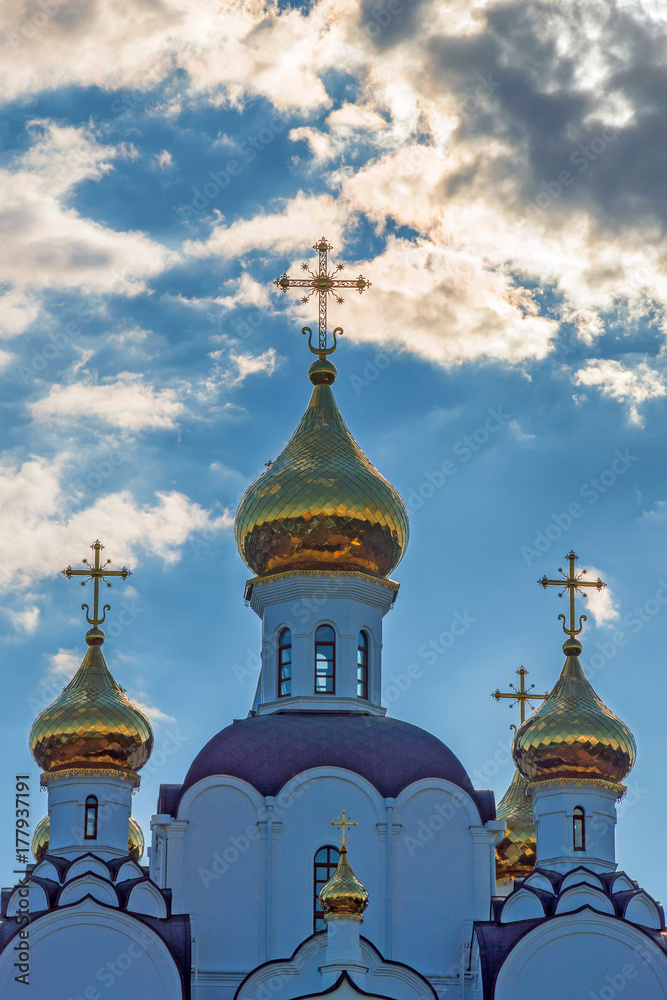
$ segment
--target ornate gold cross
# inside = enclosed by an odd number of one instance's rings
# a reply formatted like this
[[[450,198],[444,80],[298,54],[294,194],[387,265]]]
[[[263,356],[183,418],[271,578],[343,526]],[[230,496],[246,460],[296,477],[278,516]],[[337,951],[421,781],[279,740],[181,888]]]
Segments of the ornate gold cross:
[[[331,825],[336,826],[341,828],[341,836],[339,840],[341,847],[346,847],[348,840],[346,833],[346,827],[358,825],[356,821],[350,821],[346,819],[346,811],[342,809],[342,818],[337,820],[331,821]]]
[[[582,622],[587,620],[586,614],[579,616],[579,628],[575,628],[575,594],[579,593],[582,598],[586,598],[586,594],[582,588],[593,587],[599,591],[606,587],[606,583],[599,578],[595,581],[585,581],[581,578],[588,572],[583,568],[578,575],[575,574],[574,563],[579,559],[572,549],[566,556],[569,562],[569,572],[567,577],[561,567],[557,571],[562,574],[562,579],[556,580],[547,579],[546,575],[537,582],[545,588],[549,586],[556,586],[562,588],[558,596],[562,597],[567,590],[569,594],[569,628],[565,626],[566,616],[561,613],[558,617],[563,623],[563,631],[570,636],[577,636],[582,630]]]
[[[516,672],[520,678],[519,689],[513,683],[508,684],[512,691],[504,693],[498,689],[490,695],[498,701],[501,699],[512,699],[512,704],[508,707],[512,708],[518,703],[520,707],[520,723],[524,723],[526,716],[526,704],[532,712],[535,707],[531,702],[536,701],[542,701],[549,697],[549,692],[542,694],[531,693],[535,685],[532,683],[528,689],[525,685],[525,679],[528,672],[522,665]],[[509,727],[516,730],[516,725]]]
[[[81,576],[87,578],[81,581],[81,586],[85,586],[88,581],[93,580],[94,587],[93,618],[89,617],[90,609],[88,604],[82,604],[82,609],[86,611],[86,620],[95,629],[105,622],[106,611],[110,609],[110,605],[104,604],[102,611],[102,617],[99,616],[99,587],[101,579],[109,587],[113,586],[105,577],[116,576],[126,580],[132,573],[125,567],[115,572],[107,568],[112,562],[108,559],[102,564],[100,560],[100,551],[105,548],[100,541],[96,540],[90,547],[95,552],[94,565],[90,564],[85,557],[82,561],[87,568],[76,570],[69,566],[61,572],[70,580],[73,576]]]
[[[328,251],[334,249],[324,237],[312,247],[319,253],[319,270],[317,274],[304,262],[301,269],[309,275],[300,279],[291,278],[285,273],[273,282],[284,292],[291,287],[310,289],[302,298],[302,303],[306,303],[313,294],[317,293],[319,298],[319,345],[317,350],[312,345],[312,330],[305,326],[301,332],[309,334],[309,349],[322,359],[336,349],[336,335],[342,335],[343,331],[341,327],[336,327],[333,331],[333,346],[327,349],[327,298],[332,293],[340,305],[345,300],[335,293],[338,288],[354,288],[361,294],[372,285],[361,274],[355,279],[341,279],[334,276],[345,268],[343,264],[338,264],[333,272],[328,270]]]

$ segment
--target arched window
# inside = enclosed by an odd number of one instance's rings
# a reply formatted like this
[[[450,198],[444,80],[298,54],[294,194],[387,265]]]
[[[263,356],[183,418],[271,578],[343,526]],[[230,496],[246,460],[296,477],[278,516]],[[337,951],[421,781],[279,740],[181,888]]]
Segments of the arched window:
[[[314,856],[314,895],[313,932],[324,930],[326,926],[323,913],[319,899],[319,893],[323,887],[331,878],[338,864],[340,853],[335,846],[326,846],[319,849]]]
[[[292,665],[292,643],[291,632],[289,628],[286,628],[281,631],[279,638],[278,651],[278,697],[286,697],[291,695]]]
[[[573,809],[573,849],[576,851],[586,851],[585,813],[582,807],[578,806]]]
[[[322,625],[317,628],[315,635],[315,693],[335,693],[335,631],[330,625]]]
[[[98,801],[96,797],[92,795],[86,798],[85,805],[84,839],[97,839],[98,812]]]
[[[362,630],[359,634],[358,638],[357,659],[357,696],[367,700],[369,695],[368,690],[369,666],[369,641],[368,634]]]

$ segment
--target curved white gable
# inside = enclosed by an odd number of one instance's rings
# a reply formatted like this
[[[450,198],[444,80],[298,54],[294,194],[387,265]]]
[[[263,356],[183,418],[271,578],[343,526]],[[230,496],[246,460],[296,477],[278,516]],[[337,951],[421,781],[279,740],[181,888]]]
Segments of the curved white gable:
[[[501,922],[505,923],[528,919],[543,918],[545,914],[542,902],[535,893],[522,888],[513,893],[506,901],[501,914]]]
[[[129,911],[157,917],[163,919],[167,917],[167,910],[165,900],[157,888],[151,882],[144,882],[135,886],[130,892],[127,903],[127,910]]]
[[[30,996],[40,1000],[60,998],[93,996],[120,997],[124,1000],[182,1000],[183,992],[179,971],[164,941],[146,925],[122,911],[106,908],[89,899],[73,907],[49,911],[30,925],[30,988],[15,982],[15,953],[10,945],[0,955],[0,995],[3,1000],[20,1000]],[[116,974],[109,970],[107,961],[116,966]]]
[[[533,872],[523,881],[523,886],[542,890],[553,895],[554,891],[552,883],[546,876],[539,872]]]
[[[660,930],[662,925],[661,916],[659,911],[654,902],[644,893],[640,893],[630,899],[624,913],[624,918],[630,921],[653,929]]]
[[[25,905],[23,901],[27,898],[29,902],[29,912],[33,913],[48,909],[48,901],[46,893],[42,886],[30,880],[28,887],[18,887],[14,889],[7,906],[7,917],[15,917],[21,912],[25,912]]]
[[[110,872],[106,864],[98,858],[87,855],[75,860],[68,869],[64,881],[68,883],[82,875],[89,873],[96,875],[105,880],[111,880]]]
[[[667,1000],[667,956],[645,933],[623,921],[587,910],[544,922],[524,935],[510,952],[500,970],[496,981],[494,1000],[568,1000],[607,997],[622,1000]]]
[[[43,858],[36,866],[33,872],[33,876],[49,880],[60,883],[60,876],[58,871],[53,863]]]
[[[133,860],[128,860],[122,864],[116,876],[116,883],[132,880],[139,878],[144,877],[145,873],[137,863]]]
[[[59,895],[57,905],[63,907],[83,899],[88,895],[108,906],[118,907],[118,899],[115,889],[108,881],[104,881],[94,874],[85,874],[74,881],[66,883]]]
[[[556,906],[556,914],[572,912],[584,906],[588,906],[603,913],[614,915],[615,911],[612,903],[603,892],[587,884],[582,884],[565,890],[559,897]]]
[[[614,893],[636,889],[636,886],[625,873],[621,873],[613,880],[612,892]]]
[[[603,884],[596,874],[588,870],[578,869],[567,874],[561,883],[559,893],[560,895],[568,888],[575,885],[586,883],[600,890],[603,890]]]

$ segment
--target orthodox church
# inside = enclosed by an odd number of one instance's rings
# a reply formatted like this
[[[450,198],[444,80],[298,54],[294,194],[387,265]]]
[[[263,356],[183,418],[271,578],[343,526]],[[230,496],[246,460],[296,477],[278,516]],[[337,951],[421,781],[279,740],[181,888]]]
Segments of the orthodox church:
[[[143,865],[144,837],[131,815],[132,796],[152,749],[151,725],[114,680],[105,662],[99,584],[129,571],[111,571],[95,541],[94,560],[65,574],[92,580],[95,600],[81,668],[59,696],[35,719],[29,742],[48,794],[48,814],[33,831],[33,860],[17,885],[2,892],[0,923],[0,996],[5,1000],[30,996],[36,1000],[274,1000],[327,997],[333,1000],[612,1000],[667,1000],[667,934],[662,907],[617,864],[615,848],[616,807],[637,753],[631,730],[600,701],[583,672],[574,596],[592,583],[576,573],[574,552],[561,579],[540,581],[569,593],[562,670],[538,709],[520,722],[512,746],[517,772],[497,811],[492,791],[475,788],[454,752],[427,731],[388,716],[381,702],[383,618],[396,602],[399,586],[391,577],[408,544],[408,519],[401,497],[360,450],[339,412],[332,388],[337,376],[326,334],[326,297],[338,287],[324,240],[317,244],[321,268],[299,284],[284,274],[279,287],[308,287],[320,297],[320,339],[308,375],[313,390],[302,420],[280,455],[247,490],[236,513],[235,542],[250,571],[244,602],[261,619],[262,663],[257,692],[247,718],[229,723],[197,753],[182,784],[162,784],[151,830],[149,865]],[[368,288],[361,276],[346,287]],[[27,967],[31,993],[23,992]]]

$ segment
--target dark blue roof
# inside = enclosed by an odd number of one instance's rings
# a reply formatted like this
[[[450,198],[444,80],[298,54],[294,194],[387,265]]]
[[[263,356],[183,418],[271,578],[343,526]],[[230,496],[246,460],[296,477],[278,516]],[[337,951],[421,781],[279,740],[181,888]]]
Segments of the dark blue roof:
[[[396,719],[359,713],[325,712],[279,712],[236,721],[213,737],[197,755],[187,774],[179,796],[198,781],[210,775],[229,775],[247,781],[263,795],[276,795],[287,781],[307,769],[323,766],[344,768],[362,776],[375,786],[383,797],[396,797],[403,788],[420,779],[441,778],[450,781],[468,793],[477,804],[483,822],[496,816],[492,793],[476,793],[464,768],[452,751],[434,736],[415,726]],[[164,800],[173,809],[176,797],[173,793]]]

